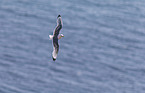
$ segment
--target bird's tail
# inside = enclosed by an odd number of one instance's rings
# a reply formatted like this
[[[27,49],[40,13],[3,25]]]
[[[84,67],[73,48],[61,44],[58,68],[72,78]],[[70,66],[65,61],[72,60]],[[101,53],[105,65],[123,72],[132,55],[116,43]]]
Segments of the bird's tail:
[[[54,35],[49,35],[50,40],[52,40],[53,36]]]

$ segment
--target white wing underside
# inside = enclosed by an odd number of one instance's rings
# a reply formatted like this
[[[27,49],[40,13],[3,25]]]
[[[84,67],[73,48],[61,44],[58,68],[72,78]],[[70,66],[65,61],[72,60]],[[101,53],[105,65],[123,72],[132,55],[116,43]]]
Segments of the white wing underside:
[[[57,57],[57,52],[58,54],[57,49],[53,48],[53,50],[52,55],[55,60]]]

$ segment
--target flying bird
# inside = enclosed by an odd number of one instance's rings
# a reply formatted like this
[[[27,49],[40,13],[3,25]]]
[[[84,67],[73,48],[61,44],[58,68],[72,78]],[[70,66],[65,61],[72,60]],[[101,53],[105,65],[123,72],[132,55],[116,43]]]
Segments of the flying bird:
[[[53,33],[53,35],[49,35],[50,41],[51,39],[53,44],[53,48],[52,57],[54,62],[56,60],[59,49],[59,47],[58,40],[62,38],[63,37],[65,36],[63,34],[59,34],[59,33],[62,28],[62,20],[60,15],[58,15],[57,20],[57,25]]]

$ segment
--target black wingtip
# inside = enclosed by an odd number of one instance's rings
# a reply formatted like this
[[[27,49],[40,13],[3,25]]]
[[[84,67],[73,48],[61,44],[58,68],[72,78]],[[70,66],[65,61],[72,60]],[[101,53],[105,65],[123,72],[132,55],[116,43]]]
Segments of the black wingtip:
[[[59,14],[57,18],[62,16],[60,15]]]
[[[53,62],[54,61],[57,59],[53,58]]]

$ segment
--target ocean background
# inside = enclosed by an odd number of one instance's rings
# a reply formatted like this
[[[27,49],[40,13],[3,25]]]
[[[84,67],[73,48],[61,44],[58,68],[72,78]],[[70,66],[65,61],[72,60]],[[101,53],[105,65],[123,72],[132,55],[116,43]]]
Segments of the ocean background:
[[[145,93],[145,0],[0,0],[0,93]],[[64,38],[59,41],[60,48],[57,60],[53,62],[51,53],[53,49],[52,46],[52,42],[49,38],[48,35],[53,33],[53,31],[56,26],[56,20],[59,13],[62,17],[63,27],[60,33],[64,34]]]

